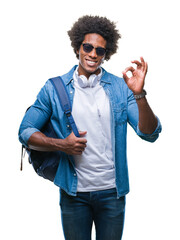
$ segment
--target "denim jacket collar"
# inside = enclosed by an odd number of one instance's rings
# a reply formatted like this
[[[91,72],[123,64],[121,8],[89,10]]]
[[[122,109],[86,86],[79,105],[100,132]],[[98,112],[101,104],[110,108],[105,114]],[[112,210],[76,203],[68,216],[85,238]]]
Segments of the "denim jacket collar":
[[[78,65],[76,65],[65,75],[64,76],[64,80],[66,85],[70,85],[69,84],[73,79],[73,74],[75,70]],[[102,74],[101,83],[107,83],[111,84],[111,80],[108,74],[107,75],[107,71],[103,68],[102,69]]]

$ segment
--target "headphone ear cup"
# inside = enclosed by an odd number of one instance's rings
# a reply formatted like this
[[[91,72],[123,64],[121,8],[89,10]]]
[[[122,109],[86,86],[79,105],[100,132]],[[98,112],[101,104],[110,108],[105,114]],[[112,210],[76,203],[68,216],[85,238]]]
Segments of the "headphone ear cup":
[[[92,74],[91,76],[90,74],[89,81],[88,79],[90,87],[94,87],[96,84],[98,80],[98,75],[94,74]]]
[[[79,84],[82,88],[89,87],[94,87],[97,83],[99,79],[99,76],[95,74],[90,75],[89,79],[85,78],[87,77],[83,75],[78,76],[80,75],[76,74],[77,79]]]
[[[87,87],[88,84],[87,79],[84,75],[80,75],[79,77],[78,75],[78,82],[81,87]]]

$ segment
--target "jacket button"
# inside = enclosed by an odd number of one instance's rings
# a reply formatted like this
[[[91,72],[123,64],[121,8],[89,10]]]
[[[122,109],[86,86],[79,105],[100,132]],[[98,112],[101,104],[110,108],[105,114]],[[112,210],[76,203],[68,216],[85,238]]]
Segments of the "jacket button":
[[[76,176],[76,173],[74,173],[74,176]]]

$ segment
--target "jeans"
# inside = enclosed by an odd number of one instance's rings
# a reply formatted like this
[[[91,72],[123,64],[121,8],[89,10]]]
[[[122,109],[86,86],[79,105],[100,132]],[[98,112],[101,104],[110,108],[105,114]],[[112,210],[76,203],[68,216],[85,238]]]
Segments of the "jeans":
[[[125,210],[125,196],[117,199],[117,193],[115,188],[113,189],[105,190],[90,192],[78,192],[76,196],[71,196],[66,193],[62,190],[61,191],[60,197],[61,215],[64,234],[66,240],[91,240],[92,225],[94,221],[96,233],[96,240],[121,240],[123,230]]]

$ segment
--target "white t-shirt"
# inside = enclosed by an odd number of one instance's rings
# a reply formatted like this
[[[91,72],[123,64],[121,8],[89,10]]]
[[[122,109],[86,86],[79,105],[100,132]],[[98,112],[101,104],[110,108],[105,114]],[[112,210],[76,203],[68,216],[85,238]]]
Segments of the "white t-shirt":
[[[100,74],[96,76],[94,82],[89,84],[85,83],[86,87],[83,87],[83,81],[79,78],[77,69],[76,69],[73,76],[74,82],[75,93],[73,102],[72,113],[77,126],[79,131],[88,131],[85,137],[87,140],[87,146],[82,154],[83,155],[74,155],[76,172],[77,172],[78,180],[77,191],[82,192],[101,190],[109,189],[115,187],[115,171],[112,150],[111,137],[110,114],[110,105],[109,100],[103,88],[100,84],[100,80],[102,73],[102,69]]]

